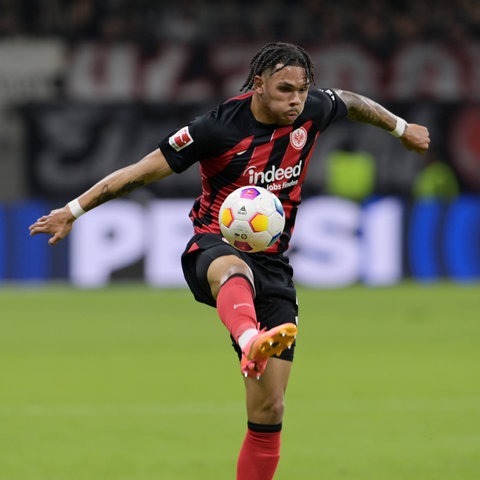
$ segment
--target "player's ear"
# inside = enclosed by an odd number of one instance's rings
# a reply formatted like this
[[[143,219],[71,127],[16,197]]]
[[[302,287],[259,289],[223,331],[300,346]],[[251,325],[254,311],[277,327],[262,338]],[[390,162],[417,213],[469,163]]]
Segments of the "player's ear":
[[[255,75],[253,83],[253,88],[257,93],[262,94],[263,92],[264,85],[264,81],[263,77],[259,75]]]

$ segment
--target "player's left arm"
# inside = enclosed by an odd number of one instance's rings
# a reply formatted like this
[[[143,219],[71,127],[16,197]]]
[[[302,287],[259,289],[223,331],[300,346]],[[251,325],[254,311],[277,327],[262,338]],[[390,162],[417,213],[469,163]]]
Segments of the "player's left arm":
[[[351,120],[370,124],[388,131],[398,138],[407,149],[422,154],[429,148],[430,140],[428,129],[424,126],[408,122],[397,116],[381,105],[373,100],[362,95],[351,92],[338,89],[334,89],[335,92],[345,104],[347,108],[347,117]]]
[[[173,173],[163,154],[160,149],[156,149],[137,162],[117,170],[103,178],[76,199],[64,206],[54,210],[38,219],[29,227],[31,236],[38,234],[48,234],[52,235],[48,242],[51,245],[55,245],[69,234],[73,227],[73,223],[80,215],[105,203],[128,193],[142,186],[162,179]]]

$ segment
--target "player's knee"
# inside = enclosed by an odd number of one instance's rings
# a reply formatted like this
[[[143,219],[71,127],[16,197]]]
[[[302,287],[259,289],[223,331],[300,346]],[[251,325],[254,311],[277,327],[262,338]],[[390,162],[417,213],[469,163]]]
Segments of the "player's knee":
[[[266,424],[274,424],[282,422],[284,411],[284,400],[283,396],[273,396],[264,398],[262,401],[255,405],[252,405],[249,414],[249,419],[257,423]]]
[[[240,275],[246,278],[253,284],[253,274],[251,270],[246,263],[242,261],[241,263],[235,263],[230,266],[221,277],[220,284],[221,285],[230,279],[231,277]]]
[[[216,258],[211,264],[207,274],[210,287],[213,295],[216,297],[221,286],[232,277],[238,275],[246,277],[253,286],[254,283],[253,274],[249,266],[241,259],[236,256],[233,255]]]

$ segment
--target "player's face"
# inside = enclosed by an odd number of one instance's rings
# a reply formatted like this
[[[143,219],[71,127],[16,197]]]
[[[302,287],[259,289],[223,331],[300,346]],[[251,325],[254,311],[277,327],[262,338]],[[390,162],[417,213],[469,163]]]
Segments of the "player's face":
[[[271,124],[288,125],[292,124],[303,111],[308,92],[309,87],[304,68],[297,66],[288,66],[281,68],[283,65],[278,65],[274,70],[265,72],[260,76],[256,76],[254,84],[255,90],[254,98],[252,102],[252,110],[256,119],[262,123]]]

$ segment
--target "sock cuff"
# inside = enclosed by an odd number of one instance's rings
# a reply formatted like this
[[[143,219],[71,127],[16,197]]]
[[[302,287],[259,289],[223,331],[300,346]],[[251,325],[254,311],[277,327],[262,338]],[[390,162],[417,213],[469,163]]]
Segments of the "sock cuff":
[[[222,283],[221,287],[222,287],[227,283],[232,280],[236,278],[242,278],[247,281],[252,290],[252,294],[254,298],[256,295],[255,287],[250,280],[245,274],[241,273],[235,273],[230,276]]]
[[[247,424],[249,430],[260,433],[273,433],[280,432],[282,429],[282,423],[270,425],[260,424],[258,424],[248,421]]]

